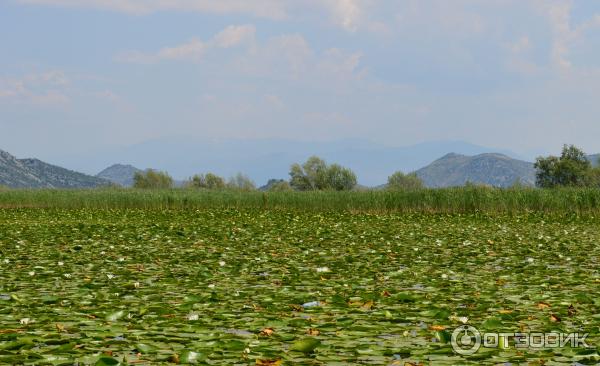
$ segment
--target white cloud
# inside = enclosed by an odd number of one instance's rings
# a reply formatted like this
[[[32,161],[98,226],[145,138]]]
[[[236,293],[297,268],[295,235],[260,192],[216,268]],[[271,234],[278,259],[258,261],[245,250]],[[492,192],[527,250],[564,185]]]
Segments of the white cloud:
[[[334,24],[350,32],[356,31],[363,21],[365,14],[366,2],[372,2],[372,0],[241,0],[12,0],[19,4],[88,8],[112,11],[138,15],[143,15],[163,11],[171,11],[194,12],[216,14],[241,14],[275,20],[282,20],[294,17],[294,11],[300,9],[308,13],[327,13]],[[382,22],[365,23],[367,30],[381,31]]]
[[[333,48],[322,51],[315,50],[301,34],[285,34],[273,37],[261,43],[257,42],[252,48],[248,48],[247,52],[236,55],[232,64],[238,69],[226,71],[226,75],[236,71],[243,75],[252,77],[265,78],[269,80],[287,80],[294,83],[319,85],[323,88],[343,88],[342,84],[358,80],[366,76],[366,69],[361,67],[362,52],[350,51],[337,48]]]
[[[216,47],[225,48],[229,48],[234,47],[246,42],[250,42],[254,40],[255,35],[256,31],[255,27],[251,25],[246,25],[236,26],[233,25],[229,26],[214,37],[212,42]]]
[[[195,39],[184,44],[172,47],[168,47],[161,49],[155,57],[159,60],[163,59],[170,60],[188,60],[199,61],[203,56],[208,46],[200,40]]]
[[[443,0],[405,0],[395,7],[395,17],[397,30],[404,33],[411,32],[423,36],[438,36],[452,37],[456,39],[481,35],[486,30],[487,24],[485,15],[475,10],[473,6],[476,3],[481,3],[481,1],[465,0],[455,0],[451,1]],[[496,4],[489,0],[489,9],[495,8]]]
[[[116,60],[122,62],[137,63],[146,64],[159,62],[165,60],[179,60],[197,62],[201,61],[207,52],[216,48],[230,48],[242,45],[244,43],[249,43],[254,40],[255,28],[253,25],[244,25],[236,26],[232,25],[215,35],[211,40],[204,42],[198,39],[193,39],[186,43],[170,47],[165,47],[153,54],[148,54],[138,51],[127,51],[116,56]]]
[[[553,65],[561,71],[567,71],[572,70],[574,66],[571,57],[571,51],[575,46],[585,47],[584,40],[589,33],[600,27],[600,14],[591,15],[589,19],[578,24],[573,21],[571,16],[574,4],[574,0],[558,0],[554,1],[546,0],[532,0],[535,7],[540,12],[547,18],[552,30],[552,45],[551,58]]]
[[[66,89],[70,82],[62,71],[48,71],[50,72],[28,74],[20,78],[0,78],[0,100],[6,100],[18,103],[29,103],[39,105],[61,105],[68,104],[70,100],[66,93]]]
[[[273,19],[283,19],[287,17],[285,5],[282,1],[274,0],[161,0],[15,0],[20,3],[26,4],[73,7],[80,7],[93,8],[135,14],[144,14],[162,11],[176,10],[177,11],[192,11],[219,14],[229,14],[234,13],[247,14],[258,17]]]
[[[357,30],[363,11],[359,2],[359,0],[328,0],[329,5],[332,13],[334,22],[345,30],[353,32]]]
[[[569,45],[576,39],[576,31],[571,28],[570,17],[572,6],[572,1],[562,1],[558,2],[554,1],[538,0],[536,4],[545,14],[549,21],[553,31],[552,58],[553,64],[563,69],[568,69],[572,66],[569,60]]]

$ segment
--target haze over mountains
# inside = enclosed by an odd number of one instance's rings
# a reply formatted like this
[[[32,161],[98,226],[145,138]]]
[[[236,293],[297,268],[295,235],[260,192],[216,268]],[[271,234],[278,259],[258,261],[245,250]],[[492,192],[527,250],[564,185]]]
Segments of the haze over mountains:
[[[174,177],[181,180],[198,173],[213,172],[227,178],[238,172],[247,173],[260,187],[270,179],[288,179],[289,164],[305,161],[310,155],[317,155],[330,162],[335,162],[355,170],[361,185],[374,187],[385,183],[389,175],[398,170],[408,173],[415,171],[428,187],[444,187],[462,185],[469,182],[494,186],[507,187],[518,181],[522,184],[532,185],[536,182],[533,164],[518,158],[514,153],[458,141],[441,141],[424,143],[406,147],[386,147],[359,140],[345,140],[333,142],[304,142],[281,140],[228,140],[208,142],[194,142],[183,139],[174,139],[149,142],[104,152],[61,159],[68,166],[91,174],[87,175],[46,163],[36,159],[18,159],[8,153],[0,151],[0,184],[12,187],[55,188],[83,188],[103,186],[112,183],[127,187],[133,185],[133,175],[143,167],[150,167],[168,172]],[[600,154],[588,157],[596,163]],[[129,164],[113,164],[124,161]]]
[[[511,151],[485,147],[461,141],[439,141],[427,142],[405,147],[392,147],[380,145],[364,140],[343,140],[323,142],[308,142],[278,139],[258,140],[222,140],[202,141],[184,138],[172,138],[151,141],[120,148],[114,148],[82,154],[51,157],[51,161],[57,162],[72,169],[93,175],[116,163],[130,164],[139,168],[151,167],[157,169],[167,171],[176,179],[184,180],[198,173],[212,172],[227,178],[239,172],[245,173],[259,185],[266,183],[270,178],[287,179],[290,165],[296,162],[303,162],[312,155],[316,155],[331,163],[335,162],[353,169],[357,174],[359,183],[366,186],[375,186],[385,183],[389,175],[398,170],[409,172],[419,169],[451,152],[466,155],[477,155],[483,153],[501,153],[511,157],[520,159],[521,157]]]

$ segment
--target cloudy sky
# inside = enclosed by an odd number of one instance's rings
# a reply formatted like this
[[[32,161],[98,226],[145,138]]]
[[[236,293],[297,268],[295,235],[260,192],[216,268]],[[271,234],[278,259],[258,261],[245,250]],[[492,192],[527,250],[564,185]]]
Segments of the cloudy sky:
[[[169,137],[228,139],[280,138],[313,141],[359,138],[386,145],[399,146],[437,140],[463,140],[482,145],[509,149],[525,155],[541,151],[557,151],[563,143],[574,143],[593,153],[600,150],[600,1],[591,0],[150,0],[0,0],[0,148],[22,157],[73,154]]]

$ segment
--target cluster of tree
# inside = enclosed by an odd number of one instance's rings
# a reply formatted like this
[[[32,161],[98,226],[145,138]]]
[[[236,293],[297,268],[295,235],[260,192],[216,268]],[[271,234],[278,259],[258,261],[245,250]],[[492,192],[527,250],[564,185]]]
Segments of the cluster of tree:
[[[220,190],[225,188],[226,186],[225,180],[221,177],[215,174],[211,173],[195,175],[184,185],[188,188],[197,188],[215,190]]]
[[[289,191],[293,190],[293,189],[290,184],[286,181],[282,179],[270,179],[267,183],[263,188],[266,191],[272,192]]]
[[[540,157],[536,160],[535,166],[536,172],[536,186],[543,188],[566,187],[600,187],[600,167],[594,168],[583,151],[573,145],[564,145],[561,156],[557,157],[556,156]]]
[[[246,175],[240,173],[230,178],[227,182],[221,177],[211,172],[206,174],[199,174],[194,176],[182,185],[185,188],[191,188],[213,190],[221,190],[226,189],[250,191],[256,189],[254,182]],[[168,173],[150,169],[145,171],[136,173],[134,177],[134,188],[149,189],[166,189],[173,188],[174,182]]]
[[[394,191],[403,190],[416,190],[424,188],[424,183],[415,173],[405,174],[399,171],[391,175],[388,179],[386,189]]]
[[[337,164],[328,165],[324,160],[316,156],[312,156],[303,164],[293,164],[290,169],[290,186],[294,189],[301,191],[324,190],[333,190],[340,191],[353,189],[357,183],[357,177],[353,171]]]
[[[321,158],[312,155],[304,164],[293,164],[290,169],[290,181],[271,179],[263,189],[267,191],[287,191],[296,190],[301,191],[328,190],[345,191],[355,189],[357,185],[357,177],[353,171],[338,164],[328,164]],[[224,178],[212,173],[195,175],[183,184],[185,188],[195,189],[218,190],[228,189],[246,191],[257,190],[254,182],[246,175],[239,173],[231,178],[226,182]],[[173,187],[174,181],[167,173],[150,169],[143,172],[136,173],[134,177],[134,187],[146,189],[167,189]],[[423,188],[423,183],[414,173],[408,174],[397,172],[388,178],[387,190],[411,190]]]
[[[174,183],[172,177],[168,173],[149,169],[142,172],[136,172],[134,176],[134,188],[151,189],[167,189],[172,188]]]
[[[241,173],[239,173],[234,176],[230,178],[227,184],[227,188],[234,190],[249,191],[256,190],[256,185],[248,176]]]

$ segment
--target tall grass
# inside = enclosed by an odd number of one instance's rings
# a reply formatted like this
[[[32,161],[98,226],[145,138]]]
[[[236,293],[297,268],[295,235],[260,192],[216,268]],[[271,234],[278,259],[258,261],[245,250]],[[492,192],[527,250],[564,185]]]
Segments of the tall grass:
[[[11,208],[36,207],[43,208],[134,208],[151,209],[224,208],[273,209],[293,209],[323,211],[334,210],[387,212],[436,212],[459,213],[467,212],[500,213],[514,213],[534,211],[542,212],[577,213],[600,213],[600,190],[591,188],[550,190],[526,188],[520,189],[502,189],[479,187],[464,187],[460,188],[432,189],[393,192],[383,191],[348,192],[274,192],[206,191],[179,189],[165,190],[109,189],[77,190],[0,190],[0,208]]]

